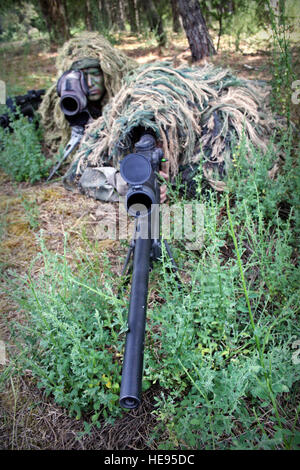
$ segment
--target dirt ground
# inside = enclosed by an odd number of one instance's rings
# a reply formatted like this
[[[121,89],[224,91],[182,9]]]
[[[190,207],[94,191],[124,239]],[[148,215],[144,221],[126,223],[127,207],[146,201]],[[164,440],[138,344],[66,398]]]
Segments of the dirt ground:
[[[13,270],[22,275],[39,252],[39,247],[36,237],[38,231],[42,229],[47,248],[63,254],[64,234],[68,233],[68,242],[77,250],[88,250],[81,237],[83,229],[87,238],[96,244],[99,255],[103,249],[109,248],[117,273],[125,251],[116,241],[97,241],[96,227],[103,216],[104,205],[86,197],[66,191],[60,181],[30,185],[25,183],[15,184],[4,173],[0,173],[0,210],[1,226],[0,262],[7,275]],[[154,397],[158,387],[153,387],[144,394],[143,404],[138,410],[127,412],[112,424],[93,429],[92,434],[78,437],[78,432],[83,431],[83,419],[77,420],[69,417],[67,412],[56,405],[53,400],[37,389],[29,371],[25,371],[22,377],[15,376],[9,380],[0,397],[0,449],[60,449],[75,450],[91,449],[122,450],[155,449],[156,443],[149,444],[149,439],[156,422],[155,416],[152,412],[154,408]],[[11,47],[0,49],[0,65],[6,64],[3,80],[13,82],[16,89],[25,91],[31,88],[37,89],[50,85],[55,79],[56,72],[55,65],[56,51],[49,52],[43,44],[34,44],[24,51],[24,47],[15,45],[13,54]],[[270,67],[271,55],[269,49],[263,50],[260,43],[256,48],[246,43],[241,43],[241,51],[235,52],[226,42],[217,55],[207,60],[224,67],[229,67],[240,76],[253,79],[271,80]],[[136,38],[126,37],[116,46],[141,63],[159,60],[171,60],[176,65],[190,62],[191,57],[186,40],[182,36],[178,36],[163,50],[146,42],[137,42]],[[9,288],[4,279],[0,278],[1,300],[0,340],[6,344],[12,341],[9,326],[10,322],[23,321],[22,312],[12,303],[8,294]],[[293,48],[295,62],[299,57],[299,49]],[[36,276],[42,267],[38,262],[34,266]],[[6,366],[1,366],[3,374]],[[299,114],[298,108],[294,116]]]

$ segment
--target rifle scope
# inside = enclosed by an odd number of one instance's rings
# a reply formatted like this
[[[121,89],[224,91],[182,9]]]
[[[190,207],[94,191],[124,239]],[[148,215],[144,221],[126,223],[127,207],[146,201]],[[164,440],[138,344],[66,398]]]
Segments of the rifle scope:
[[[9,128],[10,131],[14,131],[13,130],[10,125],[12,117],[15,118],[19,118],[20,114],[28,118],[29,122],[32,122],[34,118],[34,113],[38,108],[42,100],[42,96],[45,92],[44,88],[39,90],[30,90],[24,95],[20,95],[13,97],[8,97],[6,101],[6,105],[9,109],[11,113],[6,113],[0,116],[0,127],[4,128]],[[36,127],[38,127],[38,123],[36,120]]]
[[[63,112],[67,116],[73,116],[84,111],[87,106],[87,98],[89,91],[82,71],[74,71],[66,71],[60,78],[57,83],[57,92],[60,98],[60,106]]]
[[[129,189],[126,195],[126,208],[128,213],[133,216],[139,215],[144,216],[151,213],[153,204],[159,204],[158,189],[155,172],[159,170],[160,163],[163,155],[162,149],[155,147],[155,140],[153,136],[149,134],[144,134],[135,146],[136,153],[129,154],[120,162],[120,172],[122,177],[129,185]]]

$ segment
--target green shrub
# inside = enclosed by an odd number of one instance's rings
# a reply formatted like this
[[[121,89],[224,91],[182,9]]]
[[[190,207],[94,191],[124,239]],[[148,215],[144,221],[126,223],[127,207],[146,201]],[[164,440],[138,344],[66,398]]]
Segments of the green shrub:
[[[287,6],[285,1],[279,0],[279,12],[276,14],[270,2],[268,2],[268,8],[273,38],[272,75],[271,85],[272,89],[271,98],[271,103],[273,111],[284,116],[289,122],[291,115],[292,82],[297,78],[294,72],[293,67],[291,45],[289,35],[291,28],[292,30],[287,13]]]
[[[114,295],[111,289],[111,279],[106,279],[102,287],[98,285],[99,274],[94,267],[87,271],[87,264],[79,260],[77,275],[73,274],[66,262],[66,258],[48,252],[41,241],[42,255],[45,266],[44,272],[37,281],[28,276],[22,287],[16,288],[16,296],[21,305],[28,313],[28,323],[17,332],[28,347],[20,359],[24,367],[31,369],[34,376],[38,378],[38,386],[44,389],[47,395],[52,394],[57,404],[69,410],[71,414],[79,419],[82,414],[91,414],[92,422],[97,421],[100,414],[108,419],[121,413],[118,405],[120,376],[120,350],[125,339],[118,337],[125,325],[123,318],[124,309],[123,304]]]
[[[41,129],[36,129],[36,122],[29,122],[27,118],[20,116],[11,122],[11,127],[14,133],[10,133],[8,129],[4,129],[0,128],[0,166],[6,174],[13,178],[16,182],[26,181],[33,183],[40,180],[46,176],[51,165],[51,161],[46,159],[42,152],[41,139]]]
[[[148,304],[143,385],[144,391],[156,383],[160,384],[154,411],[158,423],[152,436],[161,449],[296,449],[299,444],[297,421],[300,409],[296,397],[300,374],[300,366],[293,359],[293,342],[300,338],[299,312],[300,296],[295,234],[298,197],[295,193],[295,172],[290,141],[287,134],[278,145],[286,150],[286,163],[275,180],[269,179],[268,172],[277,156],[271,146],[264,158],[251,149],[257,161],[250,170],[243,141],[235,150],[237,158],[235,170],[228,178],[228,192],[223,195],[213,194],[205,201],[199,190],[199,199],[203,204],[205,233],[202,247],[195,251],[184,250],[182,241],[172,242],[172,249],[184,282],[181,291],[169,267],[169,261],[163,249],[161,262],[156,262],[150,276],[150,292]],[[129,287],[120,294],[115,274],[106,257],[95,253],[95,258],[72,250],[72,269],[67,260],[68,250],[61,256],[49,253],[41,242],[44,271],[37,277],[27,277],[21,287],[18,279],[14,292],[29,321],[21,329],[23,341],[21,357],[22,369],[30,369],[43,389],[54,397],[56,402],[78,418],[83,415],[87,425],[98,424],[102,418],[112,420],[123,412],[119,405],[119,390],[128,309]],[[288,213],[282,216],[279,211],[283,201],[289,206]]]
[[[236,149],[237,165],[229,178],[230,212],[226,211],[226,195],[212,198],[205,205],[204,219],[205,237],[201,253],[187,253],[188,259],[185,264],[185,275],[190,276],[187,288],[179,293],[167,272],[160,279],[158,293],[164,301],[156,304],[148,315],[155,334],[145,349],[146,374],[149,381],[158,381],[165,389],[157,399],[156,415],[160,423],[154,435],[163,449],[185,448],[194,449],[249,449],[298,448],[300,440],[296,424],[300,408],[293,397],[300,379],[300,366],[293,361],[293,341],[300,338],[300,327],[298,318],[300,301],[299,274],[295,250],[296,207],[299,203],[299,195],[295,195],[295,180],[296,172],[290,152],[291,146],[289,139],[284,138],[278,145],[284,145],[286,156],[285,165],[275,180],[269,179],[268,172],[277,156],[272,149],[263,157],[256,153],[256,162],[250,172],[243,145]],[[280,217],[280,205],[284,200],[289,206],[289,214]],[[289,406],[282,407],[284,397]],[[265,426],[267,419],[272,427]]]

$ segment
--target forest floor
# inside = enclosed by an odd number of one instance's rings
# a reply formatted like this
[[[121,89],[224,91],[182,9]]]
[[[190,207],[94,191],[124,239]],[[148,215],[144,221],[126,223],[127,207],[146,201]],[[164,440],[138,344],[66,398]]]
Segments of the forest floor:
[[[99,256],[102,250],[109,248],[112,263],[118,273],[125,251],[117,241],[97,241],[95,228],[101,219],[100,203],[80,195],[66,192],[60,181],[30,185],[26,183],[15,183],[2,172],[0,176],[0,261],[8,276],[13,271],[22,275],[28,268],[39,253],[39,246],[36,235],[42,229],[47,249],[63,254],[65,233],[68,233],[68,245],[77,250],[88,250],[87,242],[97,244]],[[77,433],[83,430],[83,419],[78,420],[69,417],[68,413],[36,387],[30,371],[24,371],[22,375],[12,376],[0,398],[0,449],[56,449],[79,450],[83,449],[130,450],[155,448],[156,444],[148,442],[156,420],[153,414],[155,389],[151,387],[144,395],[142,406],[136,410],[127,412],[113,424],[105,425],[79,438]],[[55,62],[57,51],[49,50],[43,40],[30,43],[0,45],[0,76],[7,84],[8,94],[21,94],[28,90],[47,87],[56,80]],[[249,79],[271,80],[271,50],[263,38],[241,42],[239,51],[234,51],[234,43],[225,37],[218,55],[206,60],[232,70],[238,75]],[[161,50],[151,41],[128,36],[122,36],[116,46],[142,64],[160,60],[171,60],[175,65],[190,63],[191,57],[187,42],[182,34],[173,37],[167,48]],[[10,287],[1,279],[1,299],[0,340],[6,344],[12,341],[9,327],[11,323],[24,320],[22,313],[7,294]],[[37,276],[42,266],[36,261],[33,274]],[[299,50],[294,47],[293,52],[299,69]]]

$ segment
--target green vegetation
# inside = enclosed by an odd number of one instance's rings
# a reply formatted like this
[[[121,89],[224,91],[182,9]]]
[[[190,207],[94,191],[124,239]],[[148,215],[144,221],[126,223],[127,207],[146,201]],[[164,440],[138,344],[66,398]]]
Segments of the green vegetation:
[[[269,3],[269,11],[273,36],[273,60],[272,73],[273,77],[271,82],[272,90],[271,104],[275,112],[286,117],[289,123],[291,116],[291,109],[292,83],[296,78],[292,65],[291,49],[290,45],[289,34],[290,27],[286,13],[284,1],[280,1],[280,11],[278,15],[275,15]]]
[[[22,289],[16,285],[17,299],[28,313],[28,322],[21,335],[28,347],[19,359],[24,367],[32,369],[34,375],[39,378],[38,386],[44,388],[47,394],[52,393],[57,403],[68,410],[79,419],[81,414],[93,411],[92,422],[97,422],[100,412],[107,418],[121,414],[118,405],[119,373],[118,361],[114,357],[120,347],[118,336],[123,323],[124,304],[113,295],[111,281],[106,271],[106,280],[100,288],[99,283],[99,266],[94,265],[87,259],[78,261],[75,275],[70,269],[65,258],[48,252],[41,241],[42,254],[45,265],[44,274],[36,281],[29,275]]]
[[[154,392],[152,412],[156,419],[148,446],[164,449],[300,449],[299,411],[299,391],[300,375],[299,352],[300,329],[299,316],[300,294],[299,282],[300,190],[300,150],[292,129],[291,84],[295,78],[284,10],[280,22],[270,14],[274,43],[272,107],[286,122],[264,156],[253,148],[247,149],[245,143],[233,147],[235,163],[227,179],[227,189],[224,194],[203,192],[201,170],[197,176],[198,186],[193,205],[202,204],[204,215],[203,245],[196,250],[187,250],[184,240],[171,241],[172,249],[183,280],[183,289],[179,291],[165,252],[151,273],[145,349],[143,393]],[[18,431],[16,423],[18,391],[14,386],[14,378],[29,370],[31,385],[45,392],[43,399],[51,399],[77,421],[83,421],[86,433],[115,422],[127,414],[118,404],[130,289],[116,275],[117,266],[110,252],[103,254],[85,233],[75,230],[82,248],[74,247],[66,235],[63,253],[46,248],[39,205],[42,196],[28,199],[16,189],[16,183],[14,189],[22,206],[31,240],[37,236],[40,252],[22,272],[0,265],[5,294],[23,316],[20,322],[14,320],[7,352],[10,365],[4,366],[0,381],[1,389],[11,382],[13,415],[12,448]],[[0,166],[13,181],[34,183],[47,176],[48,162],[41,151],[42,131],[22,117],[12,122],[13,135],[0,129]],[[239,21],[224,14],[222,34],[230,24],[236,33],[233,39],[238,49],[242,35],[250,32]],[[3,239],[19,212],[9,213],[9,203],[4,201],[0,218],[0,235]],[[192,203],[181,196],[178,188],[169,189],[170,204]],[[1,39],[19,39],[25,32],[9,27]],[[214,6],[211,21],[215,28],[220,2],[211,2]],[[251,21],[248,26],[254,30],[258,23],[257,16],[247,10]],[[74,11],[73,28],[83,29],[84,25],[77,23]],[[36,22],[36,28],[44,32],[45,24]],[[166,19],[170,14],[161,7],[160,14]],[[278,163],[278,170],[271,178],[270,171]],[[16,89],[8,82],[9,91]]]
[[[0,153],[0,167],[17,182],[26,181],[33,183],[40,180],[46,176],[51,165],[51,161],[46,159],[42,151],[42,131],[36,129],[36,122],[29,122],[27,118],[20,115],[14,119],[12,115],[11,126],[13,133],[12,135],[8,128],[4,129],[0,128],[0,140],[1,144]]]
[[[296,222],[291,205],[286,220],[281,219],[277,207],[287,197],[292,188],[287,184],[289,172],[281,177],[285,184],[285,192],[280,194],[280,182],[268,180],[267,171],[272,154],[271,150],[268,159],[259,163],[254,173],[239,170],[232,176],[230,193],[217,200],[213,196],[205,207],[205,239],[203,249],[197,260],[190,254],[186,270],[191,276],[188,291],[173,295],[174,287],[163,282],[160,295],[168,301],[156,307],[154,319],[161,321],[159,355],[162,359],[161,368],[151,364],[151,371],[157,370],[156,377],[167,389],[158,400],[157,415],[161,424],[161,431],[167,438],[161,446],[213,449],[228,448],[248,449],[297,448],[300,436],[291,425],[291,418],[297,417],[300,410],[294,397],[299,379],[300,367],[292,361],[291,342],[299,337],[299,269],[292,261],[297,244],[292,228]],[[272,431],[268,432],[263,423],[270,419]],[[279,186],[277,197],[273,192]],[[267,182],[262,190],[261,181]]]
[[[297,317],[300,303],[299,270],[296,260],[297,250],[296,228],[299,223],[299,203],[294,198],[295,173],[289,153],[291,140],[284,140],[279,145],[286,149],[286,162],[281,174],[274,181],[268,177],[268,170],[274,162],[274,153],[271,147],[264,158],[252,151],[257,164],[250,174],[243,145],[236,149],[239,165],[229,178],[227,193],[218,197],[212,193],[208,201],[199,193],[197,203],[204,203],[205,241],[200,251],[182,251],[182,241],[173,244],[186,285],[179,292],[164,255],[151,274],[151,286],[156,298],[149,309],[145,352],[145,369],[144,390],[156,382],[161,386],[154,410],[158,421],[153,437],[162,449],[223,449],[249,449],[298,448],[300,436],[295,428],[299,411],[296,395],[300,377],[300,366],[293,359],[293,342],[300,337],[300,327]],[[72,269],[67,262],[68,244],[62,256],[48,252],[41,239],[41,254],[44,264],[43,274],[36,278],[29,274],[20,284],[20,279],[15,279],[14,298],[27,313],[27,324],[19,328],[18,337],[22,337],[22,353],[18,356],[19,368],[32,370],[39,386],[78,419],[84,416],[87,431],[103,417],[110,422],[122,413],[118,401],[122,357],[126,326],[128,291],[121,292],[108,258],[96,259],[74,252]]]

